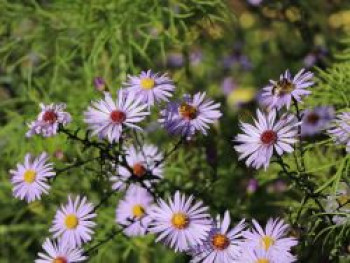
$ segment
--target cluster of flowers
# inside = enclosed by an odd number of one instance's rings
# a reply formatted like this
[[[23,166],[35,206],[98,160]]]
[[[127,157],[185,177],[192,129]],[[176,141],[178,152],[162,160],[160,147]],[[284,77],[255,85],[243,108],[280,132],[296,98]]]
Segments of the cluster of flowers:
[[[281,220],[270,220],[264,231],[255,220],[252,229],[247,229],[244,220],[229,230],[230,218],[227,211],[222,221],[219,217],[215,220],[211,218],[202,202],[195,201],[192,196],[187,197],[179,192],[167,200],[151,195],[149,190],[162,179],[164,155],[154,146],[148,144],[138,148],[132,145],[125,148],[125,154],[119,155],[120,161],[115,163],[115,174],[110,176],[112,190],[127,192],[116,208],[116,221],[121,227],[125,235],[136,236],[152,233],[157,235],[157,241],[162,241],[172,249],[192,255],[194,262],[223,262],[286,263],[296,261],[290,252],[297,243],[295,239],[285,237],[288,226]],[[118,92],[115,101],[109,92],[104,92],[104,99],[93,102],[84,114],[84,119],[92,135],[111,144],[120,142],[126,129],[141,131],[139,124],[150,114],[151,107],[164,101],[168,105],[161,111],[159,122],[171,134],[179,135],[183,138],[191,138],[197,131],[206,135],[210,125],[218,120],[222,114],[218,109],[220,104],[206,98],[206,93],[198,93],[193,96],[185,95],[181,100],[168,102],[175,89],[173,82],[165,75],[159,75],[148,71],[136,76],[130,76],[128,81]],[[292,99],[300,101],[301,97],[310,93],[306,88],[312,85],[312,73],[300,71],[293,79],[288,71],[276,82],[272,81],[263,94],[264,99],[269,106],[270,112],[266,114],[258,110],[255,126],[242,122],[242,127],[245,133],[237,136],[236,141],[242,143],[235,148],[241,154],[240,158],[247,158],[246,165],[258,168],[268,166],[274,150],[280,155],[284,152],[293,152],[292,146],[297,140],[299,123],[293,115],[285,114],[279,117],[277,112],[283,105],[290,106]],[[57,210],[51,230],[54,239],[47,239],[43,246],[47,254],[40,253],[37,262],[77,262],[87,260],[81,245],[91,241],[95,225],[96,207],[85,198],[80,196],[74,197],[68,196],[68,202]],[[41,199],[42,194],[47,194],[50,187],[49,180],[56,175],[52,163],[48,163],[48,155],[44,153],[33,160],[31,155],[27,154],[23,164],[18,164],[16,170],[11,170],[14,196],[29,202]],[[41,111],[36,120],[29,124],[28,138],[36,134],[46,137],[57,135],[61,128],[71,122],[71,115],[65,111],[65,104],[52,104],[47,106],[40,105]],[[345,142],[338,137],[344,138],[342,119],[332,132],[341,144]]]
[[[347,145],[347,151],[350,152],[350,112],[344,112],[339,114],[332,126],[328,124],[333,118],[333,108],[324,106],[313,109],[307,109],[301,113],[300,119],[296,118],[294,114],[285,113],[280,116],[279,112],[284,106],[288,110],[293,102],[297,104],[301,102],[303,97],[310,95],[312,92],[306,89],[314,84],[312,80],[313,74],[302,69],[293,77],[288,70],[280,76],[278,81],[271,80],[269,85],[264,88],[261,95],[261,101],[267,110],[267,114],[257,109],[257,119],[254,119],[254,125],[247,123],[241,123],[241,128],[244,133],[237,135],[234,141],[240,144],[234,147],[239,154],[239,159],[246,159],[246,165],[258,169],[262,167],[267,168],[274,153],[280,156],[285,152],[289,153],[294,151],[293,145],[297,142],[299,137],[303,137],[316,134],[321,130],[328,128],[328,132],[338,144],[343,144]]]

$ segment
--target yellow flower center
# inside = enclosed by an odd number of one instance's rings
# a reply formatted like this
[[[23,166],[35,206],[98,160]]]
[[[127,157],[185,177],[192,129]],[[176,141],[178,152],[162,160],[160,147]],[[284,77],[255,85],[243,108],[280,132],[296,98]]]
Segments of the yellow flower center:
[[[215,234],[212,239],[212,245],[213,245],[215,249],[219,250],[223,250],[227,248],[228,247],[230,243],[229,239],[225,235],[221,234]]]
[[[142,217],[145,213],[145,210],[143,206],[139,205],[135,205],[132,210],[133,216],[137,218],[138,218]]]
[[[272,90],[272,94],[275,95],[281,96],[286,94],[290,94],[295,88],[295,86],[292,82],[287,79],[281,79],[283,80],[279,80],[274,86]]]
[[[68,215],[67,215],[65,220],[65,224],[68,229],[73,229],[77,227],[79,223],[79,221],[76,215],[74,214],[70,214]]]
[[[185,103],[183,103],[179,108],[179,112],[182,117],[188,120],[192,120],[196,118],[197,116],[197,109],[194,107]]]
[[[258,263],[270,263],[270,261],[269,260],[265,258],[260,258],[262,259],[259,259],[255,262]]]
[[[275,241],[272,237],[268,236],[264,236],[261,240],[262,246],[265,250],[268,250],[275,242]]]
[[[182,229],[186,228],[189,224],[189,219],[187,215],[183,213],[179,212],[181,213],[177,213],[173,214],[173,216],[171,220],[172,225],[176,228],[181,230]]]
[[[36,178],[36,172],[33,170],[27,170],[26,172],[25,170],[23,177],[24,175],[24,180],[25,182],[30,184],[34,182]]]
[[[155,87],[155,83],[154,79],[150,78],[143,78],[142,80],[141,78],[140,84],[141,88],[146,89],[144,90],[149,90],[154,88]]]
[[[68,262],[66,258],[60,256],[58,257],[54,259],[53,259],[52,263],[67,263]]]

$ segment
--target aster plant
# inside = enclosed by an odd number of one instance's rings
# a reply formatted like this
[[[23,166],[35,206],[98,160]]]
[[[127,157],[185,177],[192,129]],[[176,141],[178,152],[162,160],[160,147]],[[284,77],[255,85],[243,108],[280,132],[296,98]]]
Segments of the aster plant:
[[[73,143],[82,147],[81,155],[92,155],[85,159],[80,156],[73,163],[57,169],[45,153],[33,159],[31,153],[26,154],[24,162],[10,171],[14,197],[30,202],[45,198],[51,186],[55,184],[57,178],[78,168],[88,168],[96,175],[91,181],[91,188],[97,192],[64,193],[69,202],[57,207],[50,230],[51,236],[44,241],[43,248],[46,253],[39,253],[36,262],[82,262],[94,257],[102,246],[118,235],[127,238],[153,236],[154,240],[179,253],[186,255],[191,262],[217,263],[245,262],[260,263],[289,263],[298,261],[294,248],[298,246],[299,240],[291,235],[293,230],[300,230],[300,219],[307,203],[312,201],[312,215],[322,221],[323,230],[340,224],[338,213],[347,213],[348,200],[337,193],[332,200],[322,193],[330,183],[320,188],[314,181],[305,161],[305,138],[318,134],[331,137],[338,144],[349,146],[349,112],[343,112],[333,121],[333,107],[319,107],[301,110],[303,99],[312,93],[308,88],[314,84],[313,73],[301,70],[293,78],[288,70],[261,92],[262,101],[268,107],[256,110],[256,119],[240,122],[241,132],[234,136],[233,143],[239,160],[245,160],[245,166],[253,168],[253,174],[262,168],[267,174],[272,165],[278,177],[297,189],[302,197],[298,212],[286,220],[270,218],[264,228],[254,218],[250,228],[242,213],[235,214],[216,203],[208,194],[220,180],[217,175],[212,179],[198,180],[197,184],[204,184],[204,188],[190,187],[183,185],[175,185],[166,175],[167,169],[175,169],[169,163],[182,146],[188,147],[210,133],[213,125],[218,124],[222,115],[220,105],[203,92],[197,92],[192,95],[186,94],[179,98],[173,98],[176,87],[168,74],[162,74],[147,70],[136,76],[130,76],[115,93],[106,88],[106,82],[101,78],[96,78],[93,85],[104,97],[92,101],[81,117],[87,127],[85,133],[70,128],[72,119],[64,104],[41,105],[41,112],[35,121],[29,124],[28,137],[37,134],[44,137],[65,136]],[[179,137],[169,150],[159,142],[152,145],[146,137],[151,132],[145,132],[147,123],[157,121],[168,137]],[[97,234],[101,228],[100,210],[117,197],[114,225],[105,238]],[[250,197],[260,190],[259,174],[249,181],[248,192]],[[213,218],[211,212],[219,213],[226,210],[222,217]],[[330,182],[341,179],[337,177]],[[210,163],[213,158],[207,158]]]

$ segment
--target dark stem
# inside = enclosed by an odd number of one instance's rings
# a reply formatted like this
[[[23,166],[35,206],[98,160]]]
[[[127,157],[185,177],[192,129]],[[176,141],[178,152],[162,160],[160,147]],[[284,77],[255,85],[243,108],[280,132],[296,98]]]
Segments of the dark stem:
[[[99,157],[93,157],[95,158],[91,158],[86,160],[81,160],[77,161],[73,164],[66,167],[60,169],[56,169],[56,177],[60,174],[71,169],[79,167],[95,160],[99,160],[101,158]]]
[[[95,245],[86,250],[85,253],[87,255],[91,254],[94,250],[98,249],[99,247],[113,239],[116,235],[120,234],[125,229],[123,228],[119,229],[113,229],[110,234],[108,234],[106,238],[100,241]]]
[[[172,149],[166,153],[165,154],[163,159],[162,160],[155,163],[155,168],[159,166],[161,164],[166,161],[166,159],[170,157],[180,146],[186,139],[185,136],[182,136],[180,140],[176,143]]]

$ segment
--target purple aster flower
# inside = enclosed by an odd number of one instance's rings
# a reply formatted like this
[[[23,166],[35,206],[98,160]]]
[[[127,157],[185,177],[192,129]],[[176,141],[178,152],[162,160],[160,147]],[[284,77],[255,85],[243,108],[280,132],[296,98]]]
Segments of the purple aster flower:
[[[92,229],[96,224],[92,220],[97,216],[94,212],[94,207],[92,203],[88,202],[86,197],[81,197],[79,196],[73,199],[68,195],[68,202],[66,205],[62,205],[61,209],[57,210],[53,223],[53,226],[49,229],[53,234],[54,238],[61,238],[64,243],[71,247],[80,247],[84,243],[90,241],[93,233]]]
[[[38,157],[33,160],[31,154],[26,154],[25,159],[23,164],[17,164],[17,170],[9,170],[12,177],[11,181],[14,187],[13,190],[13,195],[17,198],[31,202],[35,200],[40,200],[43,193],[48,194],[50,187],[47,182],[48,178],[55,176],[55,172],[53,170],[53,164],[48,162],[48,155],[44,152]]]
[[[43,249],[45,250],[46,254],[42,253],[38,253],[39,259],[35,259],[35,263],[70,263],[81,262],[87,260],[87,256],[83,256],[83,250],[80,248],[73,248],[61,241],[51,241],[48,237],[43,244]]]
[[[248,194],[252,194],[256,192],[259,186],[258,181],[254,178],[253,178],[249,179],[249,180],[246,190]]]
[[[176,52],[172,52],[167,55],[167,64],[169,67],[178,68],[182,67],[184,64],[184,59],[182,53]]]
[[[39,135],[39,134],[45,137],[50,137],[56,135],[60,124],[62,125],[66,125],[71,122],[71,115],[67,112],[65,112],[66,105],[62,103],[60,104],[55,104],[45,105],[41,103],[39,104],[41,111],[38,116],[36,120],[28,124],[29,130],[26,134],[27,137],[30,137],[36,134]]]
[[[199,262],[212,263],[216,262],[225,263],[230,263],[235,261],[240,255],[241,251],[240,251],[242,231],[245,226],[243,220],[236,225],[233,229],[229,229],[231,221],[228,211],[226,211],[222,223],[219,216],[216,221],[203,243],[192,248],[190,248],[190,252],[193,256],[192,262]]]
[[[140,97],[142,101],[148,105],[149,107],[153,105],[162,101],[167,101],[171,97],[175,87],[172,80],[166,74],[160,75],[157,73],[153,73],[149,70],[146,72],[143,71],[139,76],[128,76],[128,82],[125,83],[126,91],[130,91],[135,93],[137,97]]]
[[[254,6],[256,6],[260,5],[263,1],[264,0],[247,0],[248,3]]]
[[[170,197],[167,204],[163,199],[158,199],[158,206],[151,207],[149,214],[153,220],[151,224],[150,231],[159,235],[155,241],[162,241],[171,248],[172,248],[176,251],[186,251],[190,246],[194,246],[200,243],[204,240],[211,227],[212,220],[207,212],[208,208],[204,206],[202,202],[194,202],[193,196],[187,197],[178,191],[177,191],[172,199]]]
[[[254,248],[243,246],[242,249],[243,252],[241,258],[236,262],[241,263],[290,263],[295,261],[295,258],[291,256],[287,256],[281,255],[277,257],[272,255],[272,253],[263,249],[258,248]]]
[[[95,77],[93,81],[94,86],[96,90],[101,92],[109,89],[107,88],[105,80],[101,77]]]
[[[257,169],[263,166],[266,170],[275,149],[277,155],[281,155],[285,152],[293,152],[293,148],[291,145],[297,141],[296,137],[298,132],[297,129],[297,123],[294,116],[285,114],[278,120],[276,120],[276,111],[273,110],[267,114],[262,113],[258,108],[257,113],[258,120],[254,119],[255,126],[242,122],[240,126],[244,133],[237,135],[234,141],[241,143],[233,148],[240,154],[239,159],[247,158],[246,163],[247,166],[251,166]]]
[[[135,185],[131,185],[127,190],[125,198],[119,202],[118,206],[116,210],[116,221],[124,227],[124,233],[128,236],[134,236],[145,235],[148,230],[148,227],[152,219],[147,214],[150,207],[153,203],[153,197],[149,194],[147,190],[139,186]]]
[[[313,73],[306,71],[302,68],[293,78],[289,70],[286,70],[285,73],[280,75],[280,79],[278,81],[270,80],[270,85],[264,88],[263,89],[262,97],[262,101],[269,109],[275,108],[280,109],[285,106],[289,109],[293,99],[300,103],[302,97],[312,93],[306,89],[314,84],[312,80],[313,76]]]
[[[291,254],[290,251],[293,246],[297,245],[297,239],[289,237],[285,237],[288,229],[289,225],[285,224],[282,219],[269,219],[264,231],[257,221],[253,220],[254,228],[243,232],[243,236],[245,240],[244,246],[249,247],[253,249],[262,249],[269,253],[273,258],[288,259],[293,261],[278,261],[281,262],[293,262],[294,258]]]
[[[154,183],[158,182],[163,176],[163,165],[158,163],[163,159],[163,154],[159,151],[157,147],[152,145],[144,145],[141,149],[137,149],[132,145],[126,149],[126,161],[132,172],[128,168],[121,165],[117,166],[116,173],[117,171],[117,175],[111,177],[111,181],[113,182],[112,189],[117,190],[123,190],[125,189],[129,179],[132,177],[137,181],[142,181],[146,187],[151,187],[153,182]]]
[[[346,150],[349,154],[350,152],[350,112],[344,112],[337,115],[337,119],[335,120],[333,126],[328,131],[328,132],[334,139],[334,140],[337,144],[341,144],[346,145]]]
[[[182,101],[178,102],[170,102],[165,110],[161,111],[161,116],[160,123],[167,129],[169,133],[174,134],[180,134],[184,136],[190,137],[195,134],[196,131],[200,131],[205,135],[207,135],[207,129],[209,129],[209,124],[213,123],[220,118],[222,114],[218,109],[220,107],[220,103],[215,103],[211,100],[206,98],[206,93],[202,93],[198,92],[193,97],[193,98],[189,95],[185,95]]]
[[[201,49],[197,48],[196,48],[194,49],[193,49],[190,53],[189,57],[190,63],[194,66],[198,65],[203,59],[203,53]]]
[[[141,122],[150,113],[144,110],[148,105],[143,105],[139,96],[136,100],[135,94],[131,92],[127,93],[119,89],[117,101],[114,101],[109,93],[105,91],[105,98],[93,103],[84,114],[85,118],[84,120],[88,125],[90,130],[92,130],[92,135],[98,135],[103,138],[107,138],[110,143],[117,142],[121,136],[123,128],[127,127],[138,130],[143,130],[135,124]]]
[[[232,77],[228,77],[224,78],[224,79],[221,84],[221,88],[224,94],[227,96],[230,94],[231,94],[231,92],[237,88],[237,84]]]
[[[301,135],[304,136],[311,136],[319,133],[324,129],[327,127],[330,122],[334,117],[334,111],[333,107],[329,107],[324,106],[320,107],[317,107],[313,109],[307,109],[303,112],[303,116],[301,124]]]

